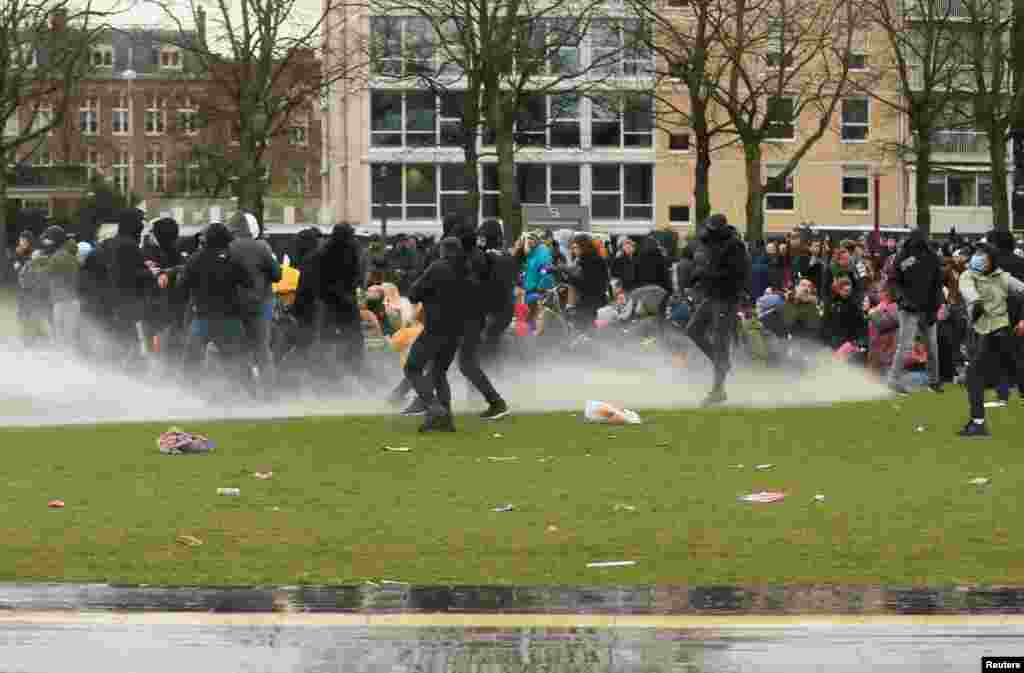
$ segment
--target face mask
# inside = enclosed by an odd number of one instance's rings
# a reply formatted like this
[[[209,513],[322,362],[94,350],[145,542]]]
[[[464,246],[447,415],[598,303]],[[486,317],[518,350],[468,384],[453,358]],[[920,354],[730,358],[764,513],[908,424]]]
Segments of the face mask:
[[[970,258],[969,266],[972,271],[979,273],[984,273],[987,268],[987,259],[986,255],[976,254]]]

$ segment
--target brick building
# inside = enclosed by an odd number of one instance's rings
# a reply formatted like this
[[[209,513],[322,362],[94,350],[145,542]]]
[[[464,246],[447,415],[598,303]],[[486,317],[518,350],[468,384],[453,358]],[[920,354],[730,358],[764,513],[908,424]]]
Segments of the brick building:
[[[37,181],[45,184],[22,190],[16,183],[10,196],[56,216],[72,214],[94,180],[103,179],[122,193],[134,195],[149,213],[170,212],[187,224],[203,224],[210,215],[210,204],[231,204],[230,158],[238,142],[230,109],[224,109],[223,94],[202,72],[198,60],[177,32],[142,29],[113,29],[104,33],[90,48],[90,73],[75,93],[62,124],[35,147],[22,147],[19,165],[32,167],[40,176],[51,172],[44,167],[79,167],[72,184],[56,184],[51,177]],[[273,134],[268,151],[268,222],[295,220],[316,222],[320,193],[321,137],[318,102],[312,99],[307,108],[292,116],[287,123],[269,130]],[[32,123],[45,124],[53,110],[44,105],[36,112],[21,109],[16,127],[12,119],[3,132],[19,133]],[[196,150],[226,158],[218,165],[197,159]],[[203,40],[203,27],[183,39]]]

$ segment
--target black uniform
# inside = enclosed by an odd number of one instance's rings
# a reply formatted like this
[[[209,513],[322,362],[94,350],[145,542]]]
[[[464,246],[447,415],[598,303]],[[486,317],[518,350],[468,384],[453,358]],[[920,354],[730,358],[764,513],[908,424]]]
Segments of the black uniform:
[[[119,347],[119,353],[130,362],[141,356],[137,325],[144,319],[146,293],[155,283],[155,276],[147,267],[140,246],[143,227],[142,213],[136,209],[129,209],[120,215],[117,235],[101,244],[96,254],[97,260],[105,270],[107,296],[106,303],[109,310],[110,327]]]
[[[451,392],[446,374],[455,358],[464,330],[464,323],[467,316],[465,296],[468,273],[461,242],[454,238],[447,238],[440,243],[441,259],[432,263],[410,289],[409,299],[413,304],[424,303],[424,330],[412,345],[403,371],[428,411],[427,421],[422,429],[454,429],[451,419]],[[429,363],[433,363],[429,378],[424,372]]]
[[[725,401],[724,382],[730,367],[730,344],[736,329],[738,304],[742,296],[749,292],[750,278],[750,264],[748,254],[734,227],[728,225],[724,215],[716,214],[708,218],[694,246],[694,265],[691,282],[696,299],[696,304],[686,332],[704,354],[711,360],[714,368],[714,387],[705,404]]]

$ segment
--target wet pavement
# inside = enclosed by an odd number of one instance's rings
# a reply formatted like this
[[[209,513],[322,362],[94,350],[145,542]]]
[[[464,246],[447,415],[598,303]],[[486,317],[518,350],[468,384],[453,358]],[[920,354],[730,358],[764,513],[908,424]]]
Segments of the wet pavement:
[[[391,583],[344,587],[218,588],[170,588],[56,584],[0,584],[0,670],[4,673],[47,673],[88,670],[139,672],[272,671],[427,673],[499,673],[745,671],[977,671],[983,656],[1024,655],[1024,589],[958,587],[931,589],[831,586],[767,588],[703,587],[595,587],[589,588],[421,587]]]

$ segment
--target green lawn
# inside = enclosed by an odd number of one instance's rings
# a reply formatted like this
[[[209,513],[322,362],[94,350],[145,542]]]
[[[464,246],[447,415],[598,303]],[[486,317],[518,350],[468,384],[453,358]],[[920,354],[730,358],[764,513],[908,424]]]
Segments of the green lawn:
[[[1024,519],[1020,512],[1022,467],[1017,406],[992,414],[993,440],[960,440],[952,436],[966,412],[963,392],[953,388],[941,397],[923,393],[907,400],[792,409],[648,412],[643,426],[613,429],[584,423],[567,413],[514,417],[495,425],[461,417],[459,434],[418,436],[415,418],[328,418],[242,423],[203,423],[186,428],[209,433],[220,445],[208,456],[160,456],[153,441],[166,424],[1,430],[5,476],[0,493],[0,580],[102,581],[158,584],[347,583],[376,578],[428,583],[564,584],[877,582],[938,585],[954,582],[1024,584]],[[783,503],[756,505],[737,502],[737,495],[759,489],[783,489],[791,494]],[[586,569],[587,561],[636,560],[635,568]],[[965,482],[975,476],[992,476],[992,487],[981,491]],[[187,547],[175,542],[180,534],[203,539],[203,546]],[[220,486],[241,487],[241,498],[217,496]],[[65,510],[47,509],[51,497],[66,500]],[[385,444],[412,447],[409,453],[385,452]],[[773,472],[754,472],[756,463],[775,463]],[[512,513],[491,512],[505,502],[517,505]],[[253,471],[274,471],[269,481],[256,480]],[[517,461],[493,462],[489,456],[517,456]]]

